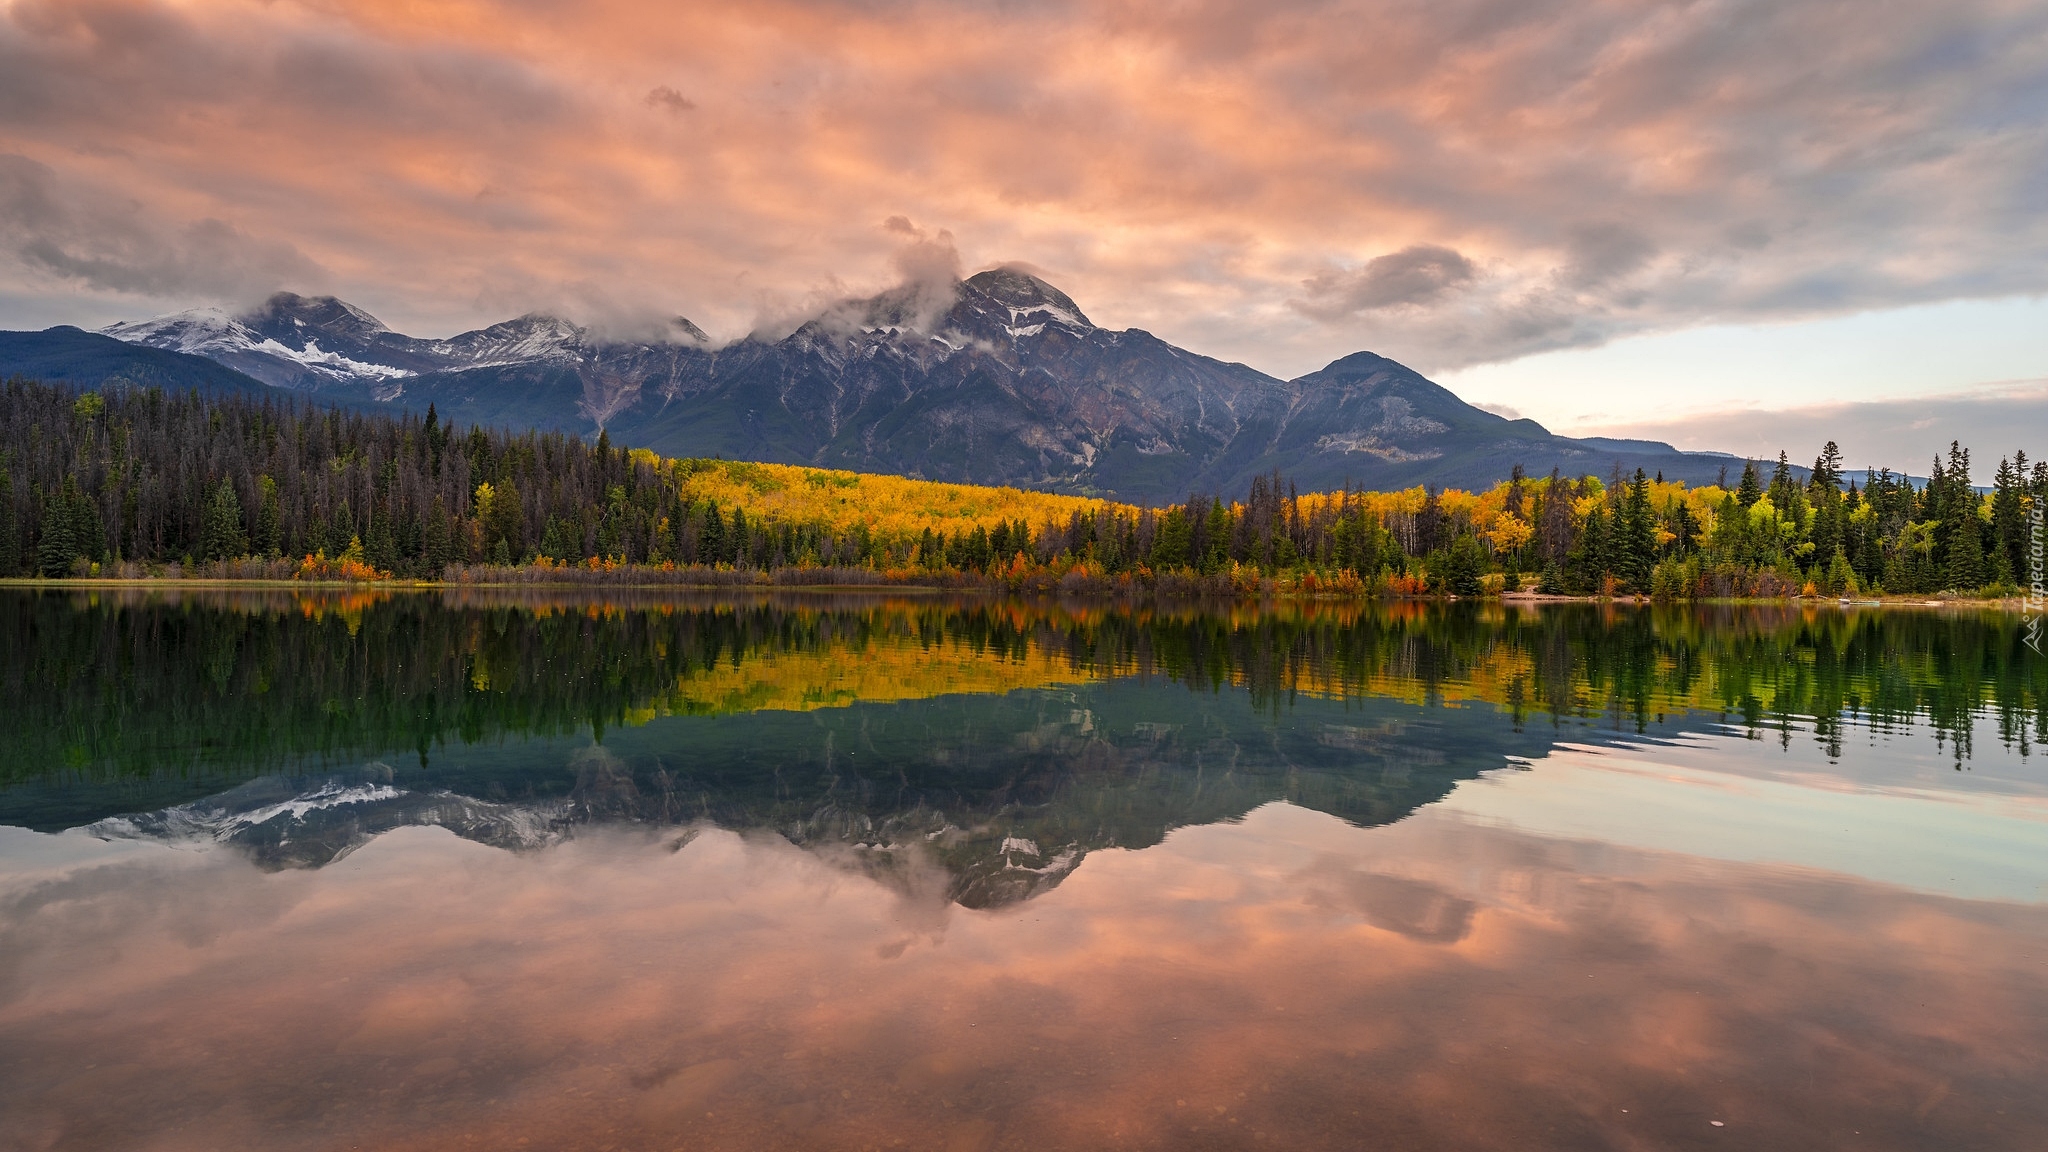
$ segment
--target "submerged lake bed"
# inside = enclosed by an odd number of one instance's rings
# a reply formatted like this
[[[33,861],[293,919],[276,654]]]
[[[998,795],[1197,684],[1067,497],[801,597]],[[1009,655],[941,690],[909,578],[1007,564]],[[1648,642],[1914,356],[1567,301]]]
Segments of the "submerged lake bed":
[[[0,691],[0,1145],[37,1149],[374,1148],[2040,1148],[2048,1133],[2048,784],[2040,770],[2048,673],[2013,615],[1938,611],[1395,604],[1163,609],[880,595],[625,599],[478,592],[306,596],[276,593],[0,594]]]

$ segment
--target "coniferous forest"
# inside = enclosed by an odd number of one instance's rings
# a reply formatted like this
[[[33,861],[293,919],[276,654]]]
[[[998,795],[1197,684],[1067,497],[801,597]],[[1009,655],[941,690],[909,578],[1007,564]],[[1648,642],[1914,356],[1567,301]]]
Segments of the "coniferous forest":
[[[2033,509],[2048,500],[2048,465],[2018,452],[1999,461],[1991,493],[1972,487],[1970,453],[1957,443],[1933,459],[1924,483],[1884,468],[1851,473],[1831,442],[1801,475],[1788,458],[1697,489],[1649,475],[1514,477],[1486,491],[1298,492],[1279,474],[1254,480],[1248,491],[1151,509],[1096,499],[718,460],[672,460],[560,434],[450,427],[436,416],[370,414],[308,405],[287,396],[214,398],[141,389],[84,392],[14,379],[0,404],[0,577],[165,576],[563,580],[588,579],[732,582],[817,572],[822,582],[865,579],[1042,586],[1321,590],[1362,594],[1480,594],[1532,587],[1551,594],[1693,597],[2011,592],[2030,582]]]

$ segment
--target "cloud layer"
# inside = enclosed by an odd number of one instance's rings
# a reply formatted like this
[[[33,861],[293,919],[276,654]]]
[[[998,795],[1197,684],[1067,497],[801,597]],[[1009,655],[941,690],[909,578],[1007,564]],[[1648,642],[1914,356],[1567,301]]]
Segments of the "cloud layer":
[[[1682,448],[1731,451],[1770,461],[1784,450],[1798,463],[1810,461],[1824,442],[1836,441],[1853,471],[1883,468],[1923,477],[1952,440],[1971,450],[1973,480],[1986,486],[1994,481],[1999,460],[2048,442],[2048,382],[2036,381],[1945,396],[1938,399],[1891,400],[1765,410],[1747,407],[1717,414],[1692,416],[1680,420],[1571,429],[1571,434],[1637,437],[1663,440]]]
[[[380,0],[0,0],[0,296],[64,296],[133,311],[322,286],[422,332],[598,297],[738,335],[798,300],[891,284],[903,226],[946,231],[965,266],[1030,260],[1097,316],[1287,375],[1368,346],[1436,371],[1703,321],[1793,317],[1930,300],[2048,291],[2048,9],[2002,0],[1844,7],[1820,0],[1324,2],[1061,0],[1025,4],[802,0],[736,5],[475,1],[424,8]]]

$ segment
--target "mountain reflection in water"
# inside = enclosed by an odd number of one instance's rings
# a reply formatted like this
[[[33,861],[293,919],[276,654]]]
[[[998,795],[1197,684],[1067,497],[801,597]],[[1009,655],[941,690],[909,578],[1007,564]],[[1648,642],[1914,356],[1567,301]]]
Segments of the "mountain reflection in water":
[[[2045,677],[2010,617],[1952,613],[1382,606],[1167,612],[892,597],[626,603],[419,596],[0,597],[9,708],[0,729],[0,1144],[28,1148],[678,1148],[1691,1147],[2038,1148],[2048,1136],[2048,1097],[2034,1083],[2048,1053],[2048,791],[2037,769]]]

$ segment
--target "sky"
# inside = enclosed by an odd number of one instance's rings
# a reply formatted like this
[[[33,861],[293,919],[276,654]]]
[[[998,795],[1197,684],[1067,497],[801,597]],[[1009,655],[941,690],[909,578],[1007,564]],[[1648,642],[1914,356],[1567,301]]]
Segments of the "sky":
[[[679,313],[728,339],[898,280],[907,250],[950,249],[963,269],[1024,261],[1074,296],[1095,320],[1289,377],[1364,347],[1412,364],[1470,398],[1571,430],[1717,427],[1694,416],[2023,393],[2048,367],[2048,8],[2034,0],[1695,0],[1181,0],[770,0],[746,5],[542,0],[0,0],[0,327],[91,326],[199,305],[246,305],[279,288],[338,294],[414,335],[442,335],[540,309],[626,333]],[[2017,418],[2048,432],[2038,401]]]

